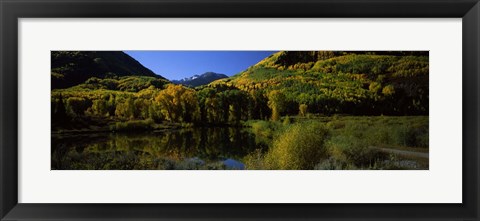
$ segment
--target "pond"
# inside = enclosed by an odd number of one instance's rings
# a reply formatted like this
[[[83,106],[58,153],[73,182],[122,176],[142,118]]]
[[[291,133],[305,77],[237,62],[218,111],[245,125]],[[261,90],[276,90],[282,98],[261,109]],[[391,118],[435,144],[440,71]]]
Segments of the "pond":
[[[267,144],[255,140],[255,135],[245,128],[225,127],[211,127],[209,128],[196,128],[139,133],[112,133],[80,134],[52,134],[52,155],[51,170],[162,170],[175,169],[179,170],[198,169],[245,169],[242,158],[249,153],[258,149],[267,149]]]

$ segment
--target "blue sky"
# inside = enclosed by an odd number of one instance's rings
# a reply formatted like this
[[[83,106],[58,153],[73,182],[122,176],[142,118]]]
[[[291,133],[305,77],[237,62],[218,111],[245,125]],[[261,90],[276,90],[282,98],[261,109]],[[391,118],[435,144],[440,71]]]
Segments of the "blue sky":
[[[192,76],[196,74],[202,74],[209,71],[224,74],[231,76],[240,72],[253,65],[272,54],[276,51],[123,51],[157,74],[162,76],[170,80],[176,80]]]

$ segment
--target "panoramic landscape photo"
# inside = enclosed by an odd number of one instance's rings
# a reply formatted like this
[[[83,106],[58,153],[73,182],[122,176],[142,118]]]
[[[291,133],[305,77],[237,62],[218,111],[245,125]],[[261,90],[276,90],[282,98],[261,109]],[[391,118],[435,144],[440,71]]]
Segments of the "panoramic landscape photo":
[[[51,51],[51,170],[429,170],[429,51]]]

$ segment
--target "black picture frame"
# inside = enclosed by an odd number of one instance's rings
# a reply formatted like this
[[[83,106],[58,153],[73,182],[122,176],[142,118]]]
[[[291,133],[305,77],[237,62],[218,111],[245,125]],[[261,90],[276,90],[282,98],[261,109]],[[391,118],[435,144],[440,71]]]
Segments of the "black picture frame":
[[[288,220],[420,220],[479,220],[479,128],[479,101],[480,5],[477,0],[301,0],[242,0],[120,0],[116,1],[104,0],[0,0],[1,28],[0,46],[1,50],[0,101],[1,108],[0,121],[0,181],[0,220],[172,220],[270,220],[277,219]],[[70,18],[77,17],[100,18],[169,17],[212,17],[216,18],[237,17],[334,17],[360,17],[383,18],[397,17],[414,18],[436,18],[453,17],[462,18],[463,58],[462,90],[463,98],[463,204],[457,204],[18,204],[18,156],[17,152],[18,138],[18,81],[17,77],[18,51],[18,18],[53,18]]]

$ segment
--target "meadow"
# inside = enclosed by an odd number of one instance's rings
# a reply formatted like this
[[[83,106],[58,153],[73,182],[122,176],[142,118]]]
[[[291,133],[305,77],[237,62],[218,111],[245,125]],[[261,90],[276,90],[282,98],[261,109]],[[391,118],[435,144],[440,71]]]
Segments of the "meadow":
[[[377,116],[373,117],[355,116],[335,116],[331,117],[312,117],[308,118],[290,117],[284,117],[282,122],[253,121],[249,122],[258,139],[268,140],[269,146],[268,151],[258,151],[245,157],[244,161],[247,169],[279,169],[283,170],[326,169],[423,169],[428,168],[428,158],[423,154],[419,157],[419,153],[428,153],[429,148],[428,141],[428,117],[421,116],[395,117]]]

